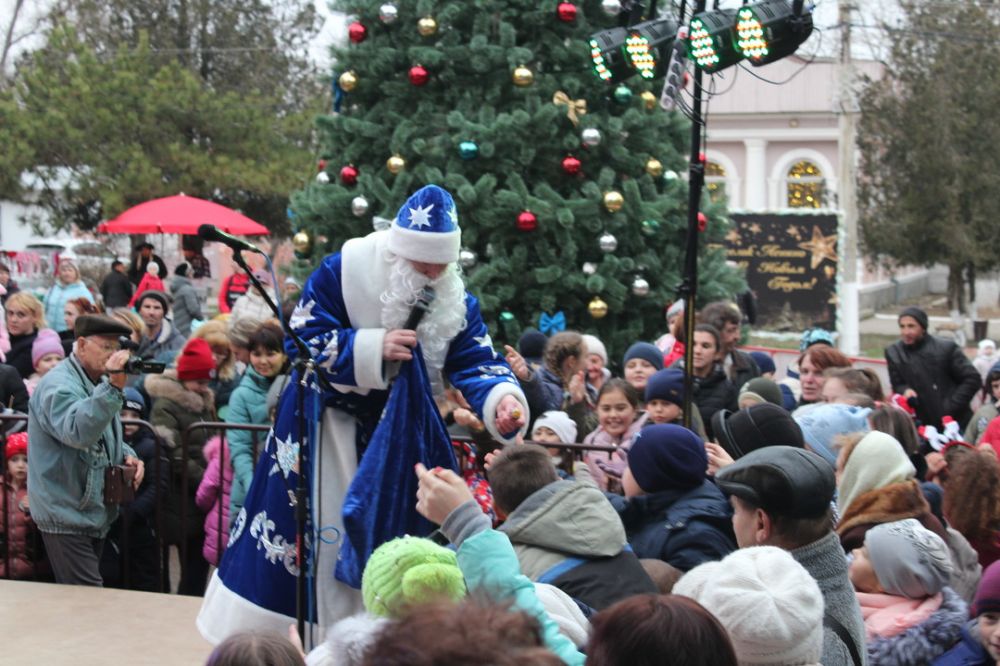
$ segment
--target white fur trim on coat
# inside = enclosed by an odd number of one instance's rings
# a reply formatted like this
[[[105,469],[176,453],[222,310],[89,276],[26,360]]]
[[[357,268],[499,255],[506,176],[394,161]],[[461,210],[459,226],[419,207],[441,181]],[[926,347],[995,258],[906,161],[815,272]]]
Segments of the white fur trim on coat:
[[[461,233],[460,228],[450,232],[440,232],[420,231],[402,228],[397,224],[393,224],[389,231],[389,238],[388,249],[397,255],[413,261],[436,264],[449,264],[458,261],[461,245]]]
[[[527,425],[530,421],[530,414],[526,399],[520,387],[510,383],[505,382],[496,385],[490,391],[483,405],[482,420],[489,433],[498,441],[508,444],[514,444],[516,440],[516,435],[512,437],[505,437],[498,431],[495,420],[496,408],[505,396],[512,395],[521,403],[523,409],[525,424],[516,434],[525,435],[527,431]]]

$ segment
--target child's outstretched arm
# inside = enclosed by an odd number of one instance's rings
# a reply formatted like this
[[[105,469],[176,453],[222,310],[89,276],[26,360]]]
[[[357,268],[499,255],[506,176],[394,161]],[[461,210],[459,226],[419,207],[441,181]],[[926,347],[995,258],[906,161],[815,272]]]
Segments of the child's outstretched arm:
[[[585,658],[566,637],[560,633],[556,624],[549,616],[536,595],[534,584],[521,573],[516,554],[507,536],[492,529],[490,520],[479,508],[464,481],[450,470],[428,470],[419,463],[416,468],[420,483],[417,495],[417,510],[431,521],[441,525],[442,531],[458,549],[458,562],[470,590],[483,590],[495,601],[512,601],[516,607],[534,617],[541,625],[546,646],[570,666],[582,666]]]

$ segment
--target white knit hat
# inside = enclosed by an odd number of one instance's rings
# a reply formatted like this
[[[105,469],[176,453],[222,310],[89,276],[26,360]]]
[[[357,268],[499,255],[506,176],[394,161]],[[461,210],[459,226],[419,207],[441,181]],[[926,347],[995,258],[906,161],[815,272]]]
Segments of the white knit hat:
[[[587,348],[588,353],[598,355],[606,366],[608,359],[606,348],[602,341],[595,336],[590,334],[584,334],[582,337]]]
[[[572,443],[576,442],[577,430],[577,425],[565,412],[561,411],[551,410],[544,413],[537,418],[532,428],[532,436],[538,428],[543,427],[549,428],[559,437],[561,442],[566,443]]]
[[[760,546],[737,550],[719,562],[706,563],[693,569],[681,578],[672,590],[674,594],[690,597],[701,604],[719,620],[729,634],[740,664],[784,666],[801,666],[819,663],[822,654],[824,599],[816,581],[786,550],[770,546]]]

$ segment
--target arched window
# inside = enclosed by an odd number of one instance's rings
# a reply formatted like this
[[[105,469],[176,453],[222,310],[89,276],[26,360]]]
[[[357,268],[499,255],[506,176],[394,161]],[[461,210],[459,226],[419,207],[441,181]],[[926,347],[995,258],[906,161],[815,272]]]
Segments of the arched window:
[[[720,164],[713,161],[707,161],[705,168],[705,187],[712,202],[723,202],[727,199],[726,188],[726,169]]]
[[[824,204],[824,193],[826,189],[825,179],[820,169],[812,161],[802,160],[793,164],[788,171],[786,180],[787,188],[787,206],[791,208],[822,208]]]

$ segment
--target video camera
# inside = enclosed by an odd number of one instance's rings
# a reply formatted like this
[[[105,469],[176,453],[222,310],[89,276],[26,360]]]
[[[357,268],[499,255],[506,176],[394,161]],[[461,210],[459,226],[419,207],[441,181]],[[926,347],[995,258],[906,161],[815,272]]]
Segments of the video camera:
[[[149,374],[158,374],[163,373],[166,368],[166,364],[161,362],[154,362],[146,361],[136,355],[131,355],[126,363],[124,369],[126,374],[130,375]],[[122,335],[118,340],[121,348],[133,352],[138,351],[139,346],[128,337]]]

